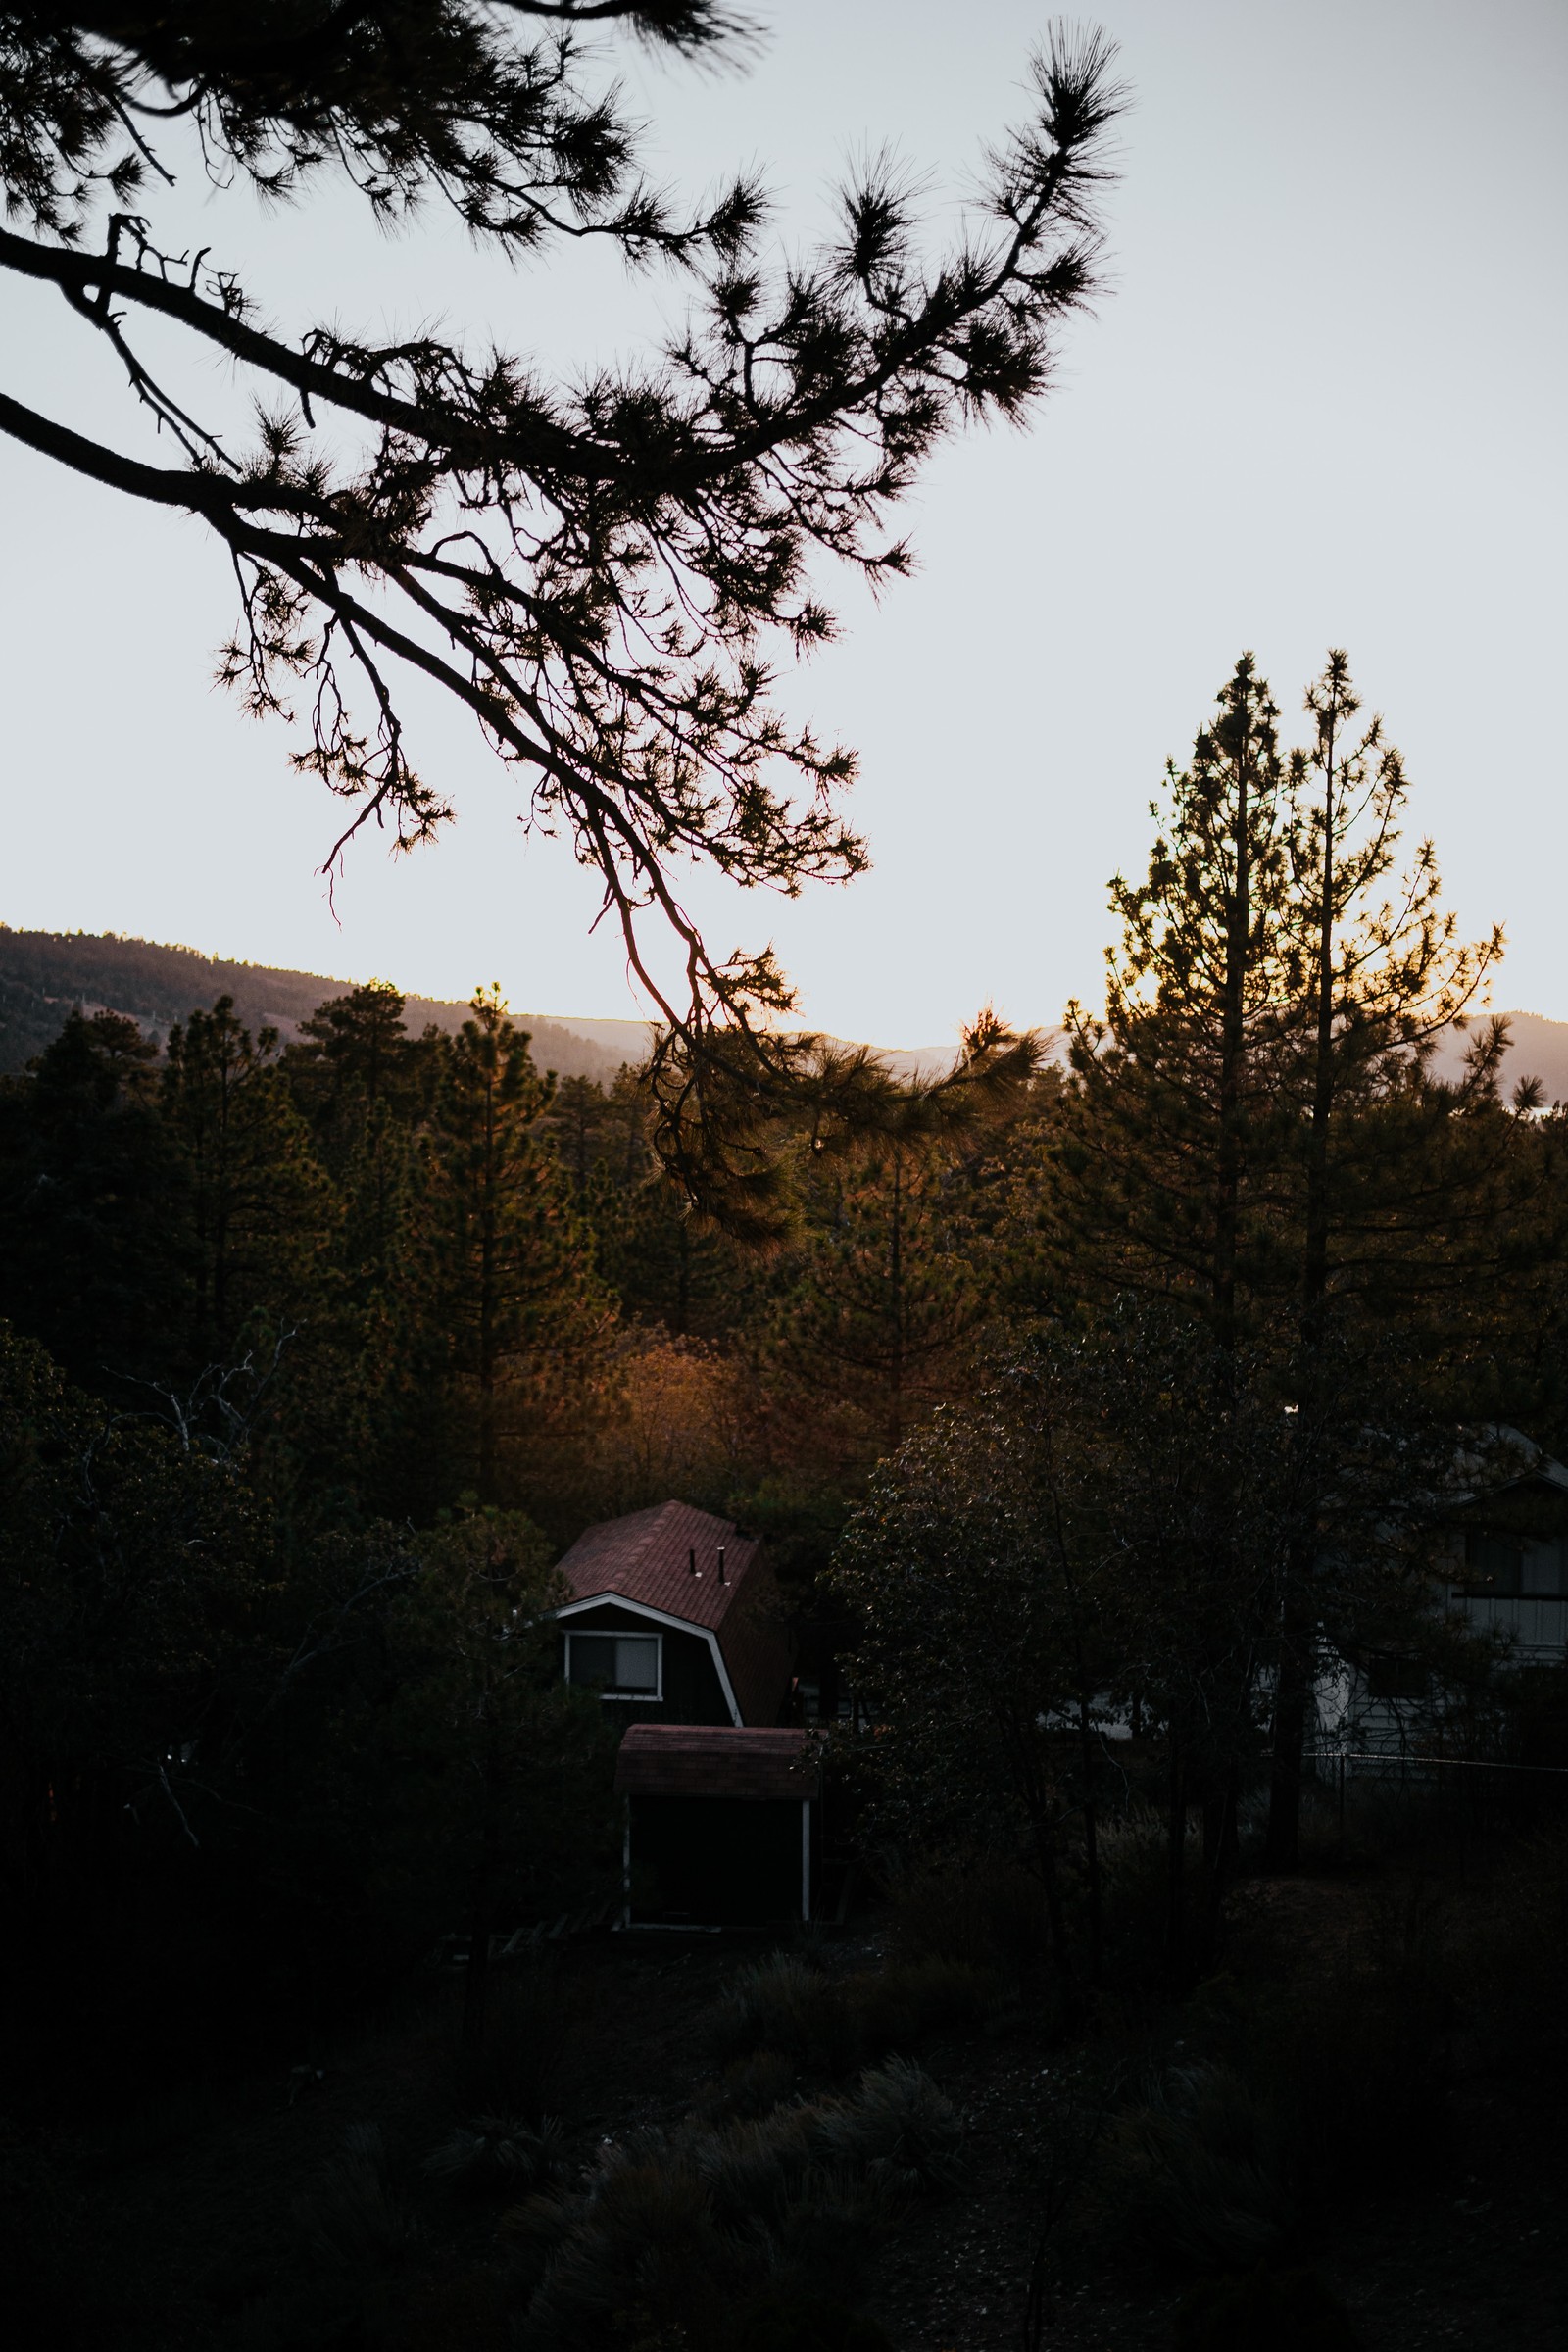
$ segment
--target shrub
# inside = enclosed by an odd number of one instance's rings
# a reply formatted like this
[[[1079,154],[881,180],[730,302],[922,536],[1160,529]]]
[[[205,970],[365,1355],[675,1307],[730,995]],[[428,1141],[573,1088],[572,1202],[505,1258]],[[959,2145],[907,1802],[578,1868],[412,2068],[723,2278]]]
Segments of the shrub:
[[[1278,2253],[1287,2242],[1294,2218],[1284,2180],[1275,2119],[1230,2067],[1202,2063],[1169,2070],[1149,2084],[1143,2101],[1121,2116],[1111,2130],[1101,2171],[1101,2194],[1119,2232],[1148,2252],[1206,2269],[1246,2268]]]
[[[651,2137],[605,2151],[579,2200],[561,2214],[557,2247],[527,2311],[526,2341],[547,2352],[602,2352],[606,2345],[631,2343],[673,2322],[695,2342],[717,2341],[716,2330],[740,2281],[741,2249],[719,2226],[707,2185],[687,2152]]]
[[[865,2049],[877,2052],[908,2049],[932,2031],[976,2020],[1000,2004],[1004,1987],[995,1973],[967,1962],[933,1956],[848,1979],[843,1994]]]
[[[540,2352],[584,2352],[679,2342],[695,2352],[735,2352],[738,2310],[775,2310],[804,2330],[808,2309],[827,2310],[838,2332],[821,2338],[850,2352],[874,2352],[878,2339],[851,2332],[852,2304],[871,2244],[901,2198],[953,2178],[959,2129],[952,2107],[917,2069],[895,2063],[866,2077],[851,2096],[778,2106],[768,2116],[713,2130],[692,2122],[675,2134],[649,2132],[604,2150],[580,2190],[569,2196],[532,2199],[509,2220],[508,2235],[520,2250],[532,2249],[545,2266],[527,2309],[524,2340]],[[813,2341],[799,2331],[783,2345]]]
[[[1004,1984],[993,1971],[934,1956],[835,1979],[795,1956],[781,1954],[740,1972],[726,1993],[716,2027],[721,2048],[773,2053],[787,2063],[835,2076],[850,2073],[866,2053],[879,2054],[913,2047],[929,2032],[981,2017],[1001,2001]]]
[[[385,2268],[399,2261],[414,2236],[411,2221],[389,2182],[383,2137],[375,2124],[361,2124],[349,2129],[342,2151],[325,2166],[313,2192],[299,2201],[295,2211],[313,2249],[332,2263],[350,2270]]]
[[[779,1953],[739,1972],[727,1987],[719,2012],[716,2029],[720,2046],[736,2053],[760,2049],[779,2052],[803,2065],[837,2074],[851,2071],[859,2053],[858,2031],[838,1985],[826,1975],[797,1956]]]
[[[1559,2077],[1568,2066],[1568,2028],[1561,1997],[1564,1951],[1568,1951],[1568,1836],[1561,1830],[1525,1835],[1510,1844],[1458,1922],[1452,1956],[1455,1984],[1477,2012],[1488,2047],[1504,2066],[1524,2065],[1537,2075],[1547,2068]]]
[[[1202,2281],[1185,2298],[1176,2316],[1177,2352],[1356,2352],[1360,2342],[1344,2308],[1314,2272],[1303,2270],[1277,2275],[1261,2265],[1249,2275]]]
[[[736,2312],[734,2342],[749,2352],[894,2352],[889,2338],[875,2323],[850,2306],[809,2297],[779,2297],[770,2291]]]
[[[893,1935],[900,1949],[910,1957],[965,1964],[974,1969],[1017,1971],[1041,1957],[1049,1944],[1044,1893],[1037,1880],[1020,1865],[997,1858],[968,1865],[934,1865],[910,1874],[892,1890]]]
[[[890,2186],[900,2196],[953,2186],[958,2178],[961,2132],[955,2107],[917,2066],[894,2057],[884,2066],[865,2075],[853,2098],[818,2103],[810,2129],[813,2149],[821,2160]]]
[[[796,2064],[779,2051],[763,2049],[730,2061],[716,2083],[709,2086],[702,2101],[708,2118],[716,2123],[733,2120],[752,2120],[767,2115],[794,2092],[799,2075]]]
[[[1142,1985],[1164,1971],[1167,1939],[1170,1880],[1169,1833],[1166,1818],[1150,1807],[1138,1806],[1101,1823],[1098,1844],[1101,1873],[1105,1973],[1110,1984],[1124,1985]],[[1183,1876],[1190,1915],[1202,1898],[1202,1876],[1199,1867],[1200,1833],[1197,1819],[1188,1817]]]
[[[564,1983],[550,1959],[542,1958],[493,1972],[489,1984],[483,2045],[477,2059],[463,2057],[457,2062],[466,2103],[489,2113],[538,2120],[548,2111],[560,2112],[569,2096],[572,2073],[580,2049],[581,1996]]]
[[[545,2116],[536,2130],[516,2117],[482,2117],[456,2130],[425,2158],[423,2170],[427,2177],[478,2188],[501,2187],[515,2193],[545,2184],[560,2172],[564,2138],[559,2120]]]

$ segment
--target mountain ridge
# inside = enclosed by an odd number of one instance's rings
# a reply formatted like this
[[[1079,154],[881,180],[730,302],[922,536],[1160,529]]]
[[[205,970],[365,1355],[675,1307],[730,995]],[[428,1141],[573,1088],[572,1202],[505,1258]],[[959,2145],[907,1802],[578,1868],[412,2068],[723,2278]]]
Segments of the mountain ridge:
[[[0,1075],[16,1074],[51,1042],[72,1006],[123,1012],[163,1039],[173,1022],[227,992],[246,1027],[275,1026],[286,1042],[319,1004],[360,984],[346,978],[208,956],[189,948],[112,933],[27,931],[0,923]],[[512,1017],[530,1034],[535,1061],[564,1078],[582,1077],[609,1084],[622,1066],[644,1058],[653,1025],[629,1019],[519,1012]],[[1501,1015],[1511,1026],[1507,1083],[1527,1074],[1541,1078],[1548,1101],[1568,1101],[1568,1022],[1515,1008]],[[408,994],[405,999],[410,1025],[455,1031],[466,1013],[467,1004]],[[952,1064],[952,1046],[877,1050],[900,1076],[932,1075]],[[1460,1065],[1468,1038],[1461,1031],[1444,1042],[1435,1060],[1440,1071],[1452,1076]],[[1049,1030],[1054,1058],[1062,1033]]]

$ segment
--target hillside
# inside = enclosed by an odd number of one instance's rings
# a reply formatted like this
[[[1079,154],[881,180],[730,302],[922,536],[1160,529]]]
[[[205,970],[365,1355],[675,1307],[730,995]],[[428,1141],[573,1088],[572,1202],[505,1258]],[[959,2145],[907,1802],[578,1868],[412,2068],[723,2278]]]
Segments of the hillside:
[[[356,984],[345,978],[210,957],[190,949],[119,936],[15,930],[0,922],[0,1075],[19,1072],[51,1042],[71,1006],[120,1011],[162,1038],[173,1022],[227,992],[247,1027],[274,1026],[286,1041],[320,1004]],[[548,1017],[520,1011],[514,1016],[529,1033],[537,1064],[564,1077],[583,1076],[608,1084],[623,1064],[641,1062],[648,1049],[649,1027],[634,1020]],[[407,1021],[416,1032],[429,1023],[454,1032],[466,1015],[466,1004],[409,996]],[[902,1076],[940,1071],[952,1060],[952,1047],[891,1051],[886,1060]]]
[[[0,922],[0,1075],[18,1072],[52,1040],[72,1005],[122,1011],[160,1036],[191,1010],[228,992],[247,1027],[275,1026],[286,1041],[320,1003],[356,984],[340,977],[210,957],[190,949],[118,936],[16,930]],[[649,1029],[638,1021],[518,1014],[514,1017],[530,1033],[536,1062],[564,1077],[582,1076],[608,1083],[622,1065],[643,1059]],[[1527,1074],[1541,1078],[1548,1101],[1568,1101],[1568,1023],[1514,1009],[1503,1015],[1510,1025],[1509,1083]],[[884,1058],[900,1076],[934,1075],[952,1061],[951,1046],[889,1050]],[[412,996],[407,999],[407,1021],[416,1032],[428,1023],[455,1032],[467,1009],[463,1004]],[[1451,1075],[1459,1066],[1466,1040],[1458,1034],[1438,1058],[1438,1067]],[[1059,1049],[1059,1032],[1049,1033],[1054,1058]]]
[[[135,1018],[144,1030],[165,1036],[172,1024],[225,992],[233,997],[238,1016],[252,1030],[270,1024],[289,1040],[317,1005],[355,985],[347,979],[205,956],[193,950],[116,936],[15,930],[0,924],[0,1074],[18,1072],[52,1040],[71,1006],[113,1009]],[[564,1077],[578,1075],[609,1082],[623,1063],[643,1058],[648,1031],[636,1021],[558,1022],[519,1012],[515,1018],[530,1032],[536,1062]],[[409,997],[406,1018],[416,1032],[429,1023],[454,1032],[466,1014],[465,1004]]]

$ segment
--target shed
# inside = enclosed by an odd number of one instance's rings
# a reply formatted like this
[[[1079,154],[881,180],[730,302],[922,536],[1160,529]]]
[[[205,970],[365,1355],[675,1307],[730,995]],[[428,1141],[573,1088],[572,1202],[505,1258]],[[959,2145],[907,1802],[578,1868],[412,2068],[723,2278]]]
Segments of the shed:
[[[625,1803],[623,1925],[762,1927],[809,1920],[819,1864],[819,1764],[809,1735],[800,1729],[641,1724],[629,1728],[618,1751],[615,1787]]]
[[[574,1596],[556,1613],[562,1628],[562,1671],[573,1682],[597,1689],[624,1722],[768,1728],[780,1723],[789,1700],[793,1644],[760,1544],[724,1519],[675,1500],[592,1526],[574,1543],[560,1564]]]

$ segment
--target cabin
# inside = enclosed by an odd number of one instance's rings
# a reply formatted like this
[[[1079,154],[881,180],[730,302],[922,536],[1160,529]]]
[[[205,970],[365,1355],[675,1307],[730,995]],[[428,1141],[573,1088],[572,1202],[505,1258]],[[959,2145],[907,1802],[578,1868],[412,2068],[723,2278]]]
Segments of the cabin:
[[[785,1616],[760,1543],[723,1518],[674,1500],[589,1527],[559,1563],[573,1597],[555,1612],[561,1629],[562,1671],[569,1682],[594,1690],[626,1728],[647,1724],[769,1729],[786,1722],[790,1705],[793,1647]]]
[[[1568,1735],[1568,1676],[1560,1695],[1542,1700],[1538,1675],[1546,1668],[1550,1687],[1568,1661],[1568,1469],[1516,1430],[1498,1429],[1457,1464],[1460,1489],[1450,1504],[1434,1581],[1433,1607],[1457,1628],[1495,1642],[1494,1667],[1473,1690],[1440,1684],[1423,1658],[1372,1648],[1343,1660],[1318,1684],[1317,1745],[1320,1758],[1373,1766],[1385,1759],[1430,1760],[1444,1751],[1439,1728],[1446,1723],[1461,1730],[1466,1713],[1495,1732],[1511,1717],[1520,1718],[1503,1744],[1523,1754],[1546,1739],[1554,1753],[1525,1760],[1568,1763],[1554,1752]],[[1539,1686],[1531,1693],[1532,1726],[1519,1717],[1527,1683]]]
[[[775,1928],[810,1920],[820,1872],[819,1767],[808,1734],[800,1729],[644,1723],[629,1728],[618,1750],[615,1788],[625,1803],[622,1928]]]

